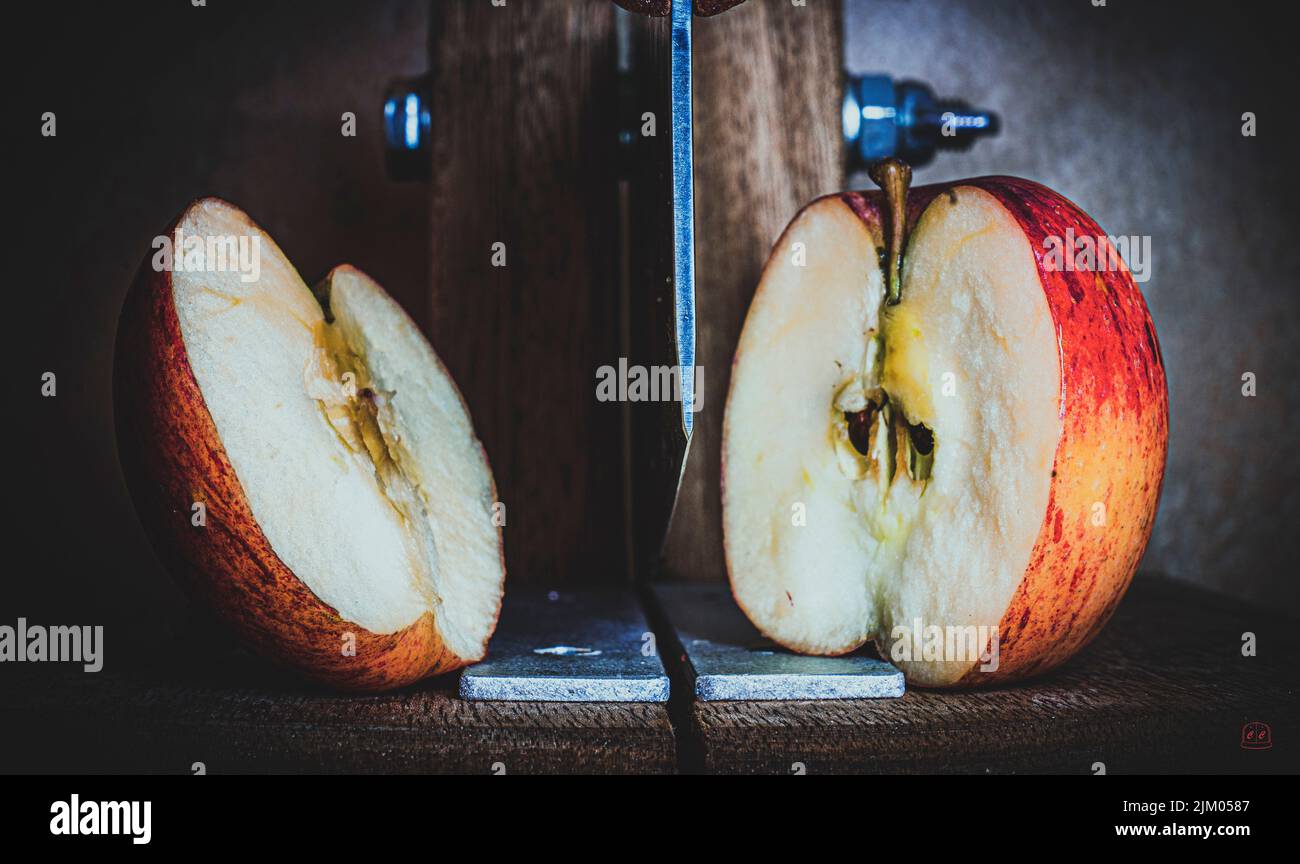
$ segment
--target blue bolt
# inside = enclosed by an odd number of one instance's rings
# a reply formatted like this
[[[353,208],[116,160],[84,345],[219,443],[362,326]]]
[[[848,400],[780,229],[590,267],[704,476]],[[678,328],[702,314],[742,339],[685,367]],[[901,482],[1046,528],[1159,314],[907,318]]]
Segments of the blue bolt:
[[[966,150],[978,137],[996,135],[999,130],[999,118],[991,112],[973,109],[961,100],[938,100],[926,84],[912,81],[895,81],[887,75],[849,76],[842,107],[843,134],[849,153],[849,171],[864,170],[878,160],[891,156],[902,159],[915,167],[929,163],[937,150]]]
[[[429,81],[427,77],[396,80],[390,85],[385,95],[383,106],[386,159],[390,175],[395,179],[417,179],[429,176],[431,153],[431,116],[428,97]]]

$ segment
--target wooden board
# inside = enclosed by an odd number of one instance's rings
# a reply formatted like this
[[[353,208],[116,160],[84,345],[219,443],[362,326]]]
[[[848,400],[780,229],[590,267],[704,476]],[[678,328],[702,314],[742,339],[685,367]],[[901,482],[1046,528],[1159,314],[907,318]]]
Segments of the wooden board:
[[[694,86],[696,238],[697,363],[703,370],[702,412],[698,414],[674,521],[665,552],[668,568],[675,578],[715,579],[724,573],[719,489],[722,422],[732,358],[749,302],[772,244],[800,208],[814,197],[843,189],[840,117],[842,70],[840,0],[811,0],[798,7],[785,0],[750,0],[716,17],[697,19],[694,25]]]
[[[307,773],[662,773],[676,771],[674,739],[665,705],[641,703],[606,704],[466,701],[455,695],[455,675],[395,693],[372,696],[343,696],[308,687],[231,647],[203,647],[224,643],[219,631],[200,631],[162,641],[157,659],[113,657],[111,645],[103,672],[91,674],[65,664],[4,664],[3,693],[5,735],[0,743],[0,772],[191,772],[193,763],[202,761],[207,773],[280,772]]]
[[[1300,664],[1300,641],[1295,622],[1240,606],[1228,599],[1148,576],[1137,581],[1096,643],[1063,669],[1043,680],[994,690],[950,693],[910,688],[902,699],[823,702],[696,703],[690,710],[691,745],[681,748],[697,761],[685,769],[724,773],[806,773],[1038,772],[1095,773],[1100,762],[1107,772],[1294,772],[1300,765],[1300,749],[1295,746],[1300,707],[1295,681]],[[1245,750],[1240,746],[1243,723],[1268,722],[1278,743],[1271,750]],[[1257,635],[1258,657],[1242,657],[1243,632]]]
[[[617,102],[614,5],[606,0],[532,0],[502,5],[464,2],[432,3],[430,44],[433,84],[430,237],[430,328],[432,341],[463,392],[489,456],[506,514],[505,545],[510,580],[552,585],[603,579],[626,570],[619,480],[622,466],[619,406],[595,401],[595,370],[618,361]],[[505,266],[492,266],[496,243],[504,244]]]

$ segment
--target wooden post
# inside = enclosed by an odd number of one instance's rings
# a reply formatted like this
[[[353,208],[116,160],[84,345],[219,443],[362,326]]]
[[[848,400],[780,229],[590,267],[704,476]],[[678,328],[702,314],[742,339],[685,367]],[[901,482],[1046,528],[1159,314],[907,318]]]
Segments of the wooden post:
[[[562,584],[624,572],[619,408],[595,402],[595,369],[618,359],[616,140],[615,6],[607,0],[529,0],[497,6],[487,2],[439,2],[432,4],[430,57],[432,66],[431,339],[461,388],[492,463],[500,499],[506,506],[506,558],[510,582]]]
[[[609,0],[531,0],[526,4],[434,3],[431,26],[433,84],[430,326],[433,343],[461,387],[491,460],[506,515],[506,553],[510,580],[566,584],[626,573],[619,407],[595,402],[594,371],[619,357],[617,122],[615,7]],[[763,262],[781,229],[804,202],[841,186],[840,114],[841,76],[840,0],[810,0],[802,7],[785,0],[751,0],[716,16],[695,19],[695,126],[698,362],[704,367],[704,400],[666,553],[671,575],[699,579],[724,578],[719,489],[721,427],[732,354]]]

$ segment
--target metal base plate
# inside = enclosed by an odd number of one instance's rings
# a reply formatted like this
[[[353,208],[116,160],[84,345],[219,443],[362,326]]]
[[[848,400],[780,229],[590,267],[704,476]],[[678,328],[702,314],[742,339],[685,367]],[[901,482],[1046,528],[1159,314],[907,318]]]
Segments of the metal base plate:
[[[903,673],[866,650],[840,657],[820,657],[795,654],[776,645],[758,632],[735,603],[727,584],[690,583],[654,585],[653,594],[677,637],[687,670],[694,679],[695,698],[704,701],[773,700],[781,701],[901,697],[905,691]]]
[[[610,702],[667,702],[670,684],[642,611],[631,593],[599,592],[547,592],[513,589],[507,591],[502,613],[485,660],[464,670],[460,682],[460,696],[472,700]]]

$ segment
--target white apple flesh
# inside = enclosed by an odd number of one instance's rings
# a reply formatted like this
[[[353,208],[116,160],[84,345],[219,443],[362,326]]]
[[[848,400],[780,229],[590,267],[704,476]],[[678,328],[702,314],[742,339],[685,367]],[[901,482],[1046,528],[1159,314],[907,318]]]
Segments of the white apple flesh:
[[[276,245],[243,212],[221,200],[205,199],[189,207],[172,230],[172,237],[258,237],[261,274],[249,282],[238,272],[187,268],[156,272],[147,261],[125,307],[120,329],[115,386],[122,462],[146,527],[177,575],[262,652],[321,680],[349,689],[384,690],[481,659],[498,615],[504,577],[500,530],[493,518],[494,488],[488,463],[455,384],[413,322],[375,282],[349,266],[336,267],[313,295]],[[194,503],[203,503],[206,524],[193,524]]]

